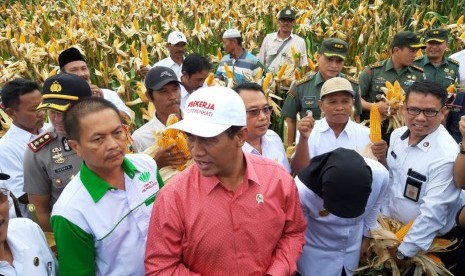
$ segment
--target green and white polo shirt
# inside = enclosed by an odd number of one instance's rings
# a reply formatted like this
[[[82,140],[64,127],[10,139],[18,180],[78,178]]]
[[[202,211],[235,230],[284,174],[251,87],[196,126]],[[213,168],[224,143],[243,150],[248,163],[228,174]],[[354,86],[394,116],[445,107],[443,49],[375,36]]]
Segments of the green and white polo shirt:
[[[153,204],[156,194],[163,184],[158,172],[156,164],[152,158],[147,155],[139,154],[127,154],[121,167],[125,170],[125,190],[119,190],[111,186],[95,174],[83,163],[80,171],[66,187],[53,208],[51,221],[56,241],[59,257],[60,275],[144,275],[144,260],[147,232]]]

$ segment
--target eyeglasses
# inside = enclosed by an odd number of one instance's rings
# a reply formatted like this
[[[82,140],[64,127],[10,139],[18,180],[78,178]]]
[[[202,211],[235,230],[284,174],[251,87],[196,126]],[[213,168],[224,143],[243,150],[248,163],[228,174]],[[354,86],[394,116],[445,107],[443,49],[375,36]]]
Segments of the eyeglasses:
[[[272,110],[272,108],[271,106],[267,106],[261,109],[253,109],[245,111],[249,114],[250,117],[256,117],[260,115],[260,112],[262,112],[266,115],[267,115],[271,114]]]
[[[407,108],[408,115],[409,114],[414,116],[418,116],[421,112],[422,113],[427,117],[435,117],[439,112],[439,110],[429,109],[410,108],[409,108]]]
[[[5,202],[8,201],[9,195],[10,197],[10,192],[9,190],[4,188],[0,188],[0,204]]]

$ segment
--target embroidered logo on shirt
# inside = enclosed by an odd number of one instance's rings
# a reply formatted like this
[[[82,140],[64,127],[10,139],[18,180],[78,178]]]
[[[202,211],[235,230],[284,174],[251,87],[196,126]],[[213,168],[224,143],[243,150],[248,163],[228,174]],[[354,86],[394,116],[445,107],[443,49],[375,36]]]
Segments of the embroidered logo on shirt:
[[[138,178],[139,180],[143,182],[147,182],[149,180],[150,176],[150,172],[143,172]]]
[[[264,198],[262,194],[257,194],[256,197],[257,204],[264,203]]]

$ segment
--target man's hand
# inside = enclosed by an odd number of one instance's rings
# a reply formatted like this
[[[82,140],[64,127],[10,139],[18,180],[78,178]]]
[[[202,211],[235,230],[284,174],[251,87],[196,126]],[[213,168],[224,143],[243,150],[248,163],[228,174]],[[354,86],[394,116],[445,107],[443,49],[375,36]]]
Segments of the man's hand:
[[[164,149],[161,149],[155,154],[154,159],[155,160],[158,167],[161,168],[168,166],[175,166],[184,164],[186,162],[187,158],[183,152],[181,151],[172,151],[176,144],[174,144]]]
[[[361,246],[360,257],[360,262],[363,263],[368,263],[369,260],[367,259],[369,258],[368,253],[368,248],[369,250],[370,243],[372,239],[367,237],[363,237]]]
[[[90,84],[90,87],[92,92],[92,96],[94,96],[102,98],[104,97],[103,95],[103,91],[97,86],[93,84]]]
[[[383,140],[379,140],[381,141],[376,142],[371,145],[371,149],[373,154],[377,159],[380,163],[385,164],[386,162],[386,155],[388,148],[387,142]]]
[[[311,114],[308,115],[300,120],[298,124],[298,128],[300,135],[300,139],[304,138],[302,139],[308,140],[314,126],[315,120]]]
[[[152,67],[148,66],[141,65],[139,71],[141,78],[142,79],[144,79],[148,72],[151,68]]]

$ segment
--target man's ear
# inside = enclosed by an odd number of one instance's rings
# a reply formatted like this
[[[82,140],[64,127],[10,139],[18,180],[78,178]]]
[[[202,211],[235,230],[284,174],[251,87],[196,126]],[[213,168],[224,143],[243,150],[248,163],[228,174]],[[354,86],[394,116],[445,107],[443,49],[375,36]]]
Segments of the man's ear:
[[[238,146],[241,147],[243,146],[246,141],[246,140],[248,136],[248,131],[247,127],[243,127],[236,135],[238,139]]]
[[[10,118],[11,116],[12,120],[15,116],[15,110],[13,108],[9,107],[10,108],[6,108],[5,111]]]
[[[81,155],[81,149],[80,144],[75,140],[70,140],[72,139],[68,140],[68,144],[76,153],[79,157],[83,157]]]

